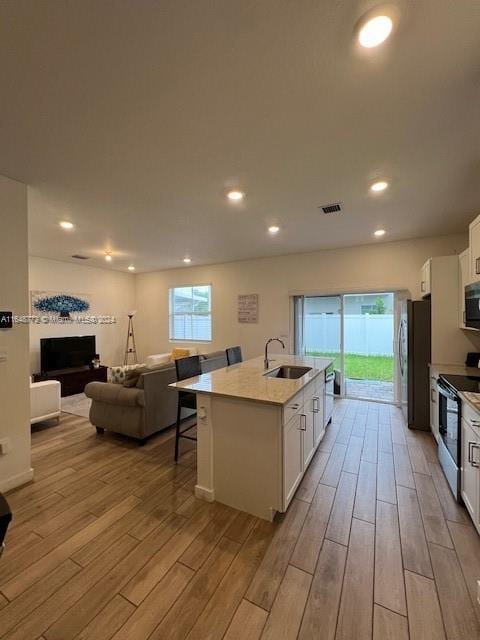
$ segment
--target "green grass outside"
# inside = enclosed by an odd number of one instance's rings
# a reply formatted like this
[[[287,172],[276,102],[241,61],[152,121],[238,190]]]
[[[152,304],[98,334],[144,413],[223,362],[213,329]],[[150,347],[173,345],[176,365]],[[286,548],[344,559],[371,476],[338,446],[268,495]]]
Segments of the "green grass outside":
[[[345,354],[345,378],[386,381],[393,381],[394,375],[394,360],[393,356],[365,356],[350,354]],[[333,358],[335,368],[340,369],[340,354],[336,353],[322,353],[308,350],[307,355],[321,357]]]

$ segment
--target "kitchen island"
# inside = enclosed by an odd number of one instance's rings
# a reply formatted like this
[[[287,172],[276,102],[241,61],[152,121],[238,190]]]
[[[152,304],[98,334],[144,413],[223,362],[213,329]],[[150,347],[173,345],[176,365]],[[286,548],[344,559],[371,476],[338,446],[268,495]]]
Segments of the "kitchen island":
[[[331,359],[276,354],[265,370],[263,358],[257,358],[172,384],[172,388],[190,391],[197,394],[197,482],[194,494],[208,501],[217,501],[271,521],[277,511],[285,512],[325,432],[325,371],[331,363]]]

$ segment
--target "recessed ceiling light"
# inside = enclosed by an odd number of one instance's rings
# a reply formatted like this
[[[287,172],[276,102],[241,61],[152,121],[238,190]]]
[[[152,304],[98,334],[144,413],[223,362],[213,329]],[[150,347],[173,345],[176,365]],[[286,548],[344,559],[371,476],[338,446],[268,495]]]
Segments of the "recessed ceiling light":
[[[134,271],[135,269],[134,265],[129,265],[128,268],[129,271]]]
[[[371,191],[376,193],[381,192],[387,189],[388,187],[388,182],[384,181],[380,181],[373,183],[370,188]]]
[[[245,195],[244,193],[238,190],[232,190],[227,193],[227,195],[228,199],[233,202],[237,202],[242,201]]]
[[[279,226],[273,225],[269,227],[268,230],[270,234],[275,234],[279,232],[280,228]]]
[[[386,232],[384,229],[379,229],[374,232],[374,234],[377,238],[378,237],[384,236]]]
[[[383,15],[379,15],[367,20],[360,30],[358,35],[358,39],[361,46],[365,48],[373,48],[378,46],[384,42],[388,38],[392,31],[393,27],[393,22],[390,17]]]
[[[105,255],[105,259],[107,262],[111,262],[112,260],[112,255],[109,253],[108,253]]]
[[[183,260],[184,263],[189,264],[191,263],[191,258],[187,257],[186,256]]]
[[[61,221],[59,224],[59,226],[65,230],[71,230],[74,228],[74,224],[72,222],[68,221]]]

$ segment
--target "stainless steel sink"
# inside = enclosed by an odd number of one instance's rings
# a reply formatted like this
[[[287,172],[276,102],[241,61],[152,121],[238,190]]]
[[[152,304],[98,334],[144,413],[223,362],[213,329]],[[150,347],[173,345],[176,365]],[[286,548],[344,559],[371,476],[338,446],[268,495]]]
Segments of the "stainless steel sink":
[[[283,365],[264,374],[264,376],[269,377],[285,379],[297,379],[301,377],[313,369],[310,367],[287,365]]]

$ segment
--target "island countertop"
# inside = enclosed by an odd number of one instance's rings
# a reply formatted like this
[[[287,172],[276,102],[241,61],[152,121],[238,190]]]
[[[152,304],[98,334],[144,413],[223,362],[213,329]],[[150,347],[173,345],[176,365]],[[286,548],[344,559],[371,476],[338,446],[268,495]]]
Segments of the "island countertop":
[[[285,355],[280,353],[272,354],[269,368],[265,370],[263,357],[259,357],[234,365],[197,376],[186,380],[170,384],[169,387],[176,389],[219,396],[277,405],[284,405],[310,382],[325,371],[334,360],[328,358]],[[283,365],[291,365],[312,367],[312,369],[299,379],[280,379],[263,375]]]

